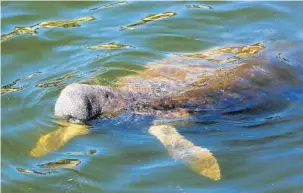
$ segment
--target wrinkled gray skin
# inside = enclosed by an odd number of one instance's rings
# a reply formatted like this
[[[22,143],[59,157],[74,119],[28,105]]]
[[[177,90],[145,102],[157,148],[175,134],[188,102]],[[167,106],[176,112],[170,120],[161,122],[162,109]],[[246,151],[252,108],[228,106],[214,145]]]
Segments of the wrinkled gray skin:
[[[81,123],[85,123],[91,119],[99,115],[103,114],[119,112],[128,107],[134,100],[131,94],[124,93],[116,89],[103,86],[95,85],[91,85],[79,84],[75,83],[69,85],[62,90],[58,99],[55,105],[55,116],[72,122]]]

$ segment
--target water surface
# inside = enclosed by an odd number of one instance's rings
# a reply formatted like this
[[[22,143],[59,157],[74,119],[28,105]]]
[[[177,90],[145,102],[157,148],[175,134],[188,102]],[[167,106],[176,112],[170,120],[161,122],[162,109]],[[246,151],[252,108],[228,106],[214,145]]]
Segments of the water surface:
[[[222,178],[218,181],[213,181],[192,172],[181,162],[173,160],[162,145],[147,132],[150,121],[139,117],[122,121],[116,120],[109,120],[99,123],[86,135],[75,137],[59,150],[42,157],[33,157],[30,153],[40,136],[54,131],[58,128],[53,115],[53,109],[57,96],[65,85],[74,82],[88,82],[96,84],[111,85],[120,77],[142,70],[147,63],[162,59],[170,54],[196,52],[221,46],[246,45],[262,41],[273,42],[283,41],[281,50],[292,65],[302,66],[303,24],[303,2],[187,2],[124,2],[108,6],[111,2],[2,2],[1,19],[1,34],[13,32],[15,27],[29,27],[46,21],[69,20],[82,17],[91,16],[96,19],[71,26],[48,28],[39,28],[36,34],[21,34],[1,42],[1,87],[18,80],[12,88],[17,88],[16,92],[9,92],[1,95],[2,142],[1,183],[3,192],[129,192],[269,192],[303,192],[303,153],[302,149],[303,125],[303,99],[302,84],[278,88],[284,91],[276,100],[282,104],[272,103],[261,106],[246,104],[248,110],[222,114],[211,114],[204,116],[197,122],[179,122],[174,125],[180,133],[195,144],[207,148],[213,152],[221,166]],[[63,169],[58,173],[47,175],[20,173],[17,168],[37,169],[37,165],[63,158],[78,159],[82,162],[73,169]],[[141,21],[147,15],[174,11],[176,15],[155,21],[139,23],[136,29],[121,28]],[[122,49],[88,49],[88,47],[113,43],[126,46]],[[86,152],[96,150],[96,154],[67,154],[67,152]],[[302,81],[303,71],[294,79]],[[38,171],[49,171],[43,168]]]

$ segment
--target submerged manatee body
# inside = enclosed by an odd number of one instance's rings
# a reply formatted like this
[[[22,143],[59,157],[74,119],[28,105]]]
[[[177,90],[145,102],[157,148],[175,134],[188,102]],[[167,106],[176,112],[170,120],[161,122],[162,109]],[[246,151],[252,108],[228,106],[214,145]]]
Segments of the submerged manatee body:
[[[116,116],[125,111],[143,115],[151,115],[155,117],[173,118],[178,117],[186,118],[193,116],[216,112],[220,114],[231,113],[243,113],[247,108],[256,107],[260,109],[264,107],[277,108],[287,100],[287,92],[293,93],[295,89],[302,92],[303,63],[295,55],[301,56],[300,52],[294,52],[294,55],[289,55],[295,60],[290,60],[284,56],[289,54],[285,46],[266,46],[259,43],[247,46],[224,47],[200,53],[171,55],[159,61],[146,65],[146,69],[134,75],[122,77],[118,80],[115,87],[109,87],[97,85],[71,84],[62,90],[55,106],[55,115],[70,122],[81,123],[85,124],[74,124],[63,121],[62,126],[57,130],[41,137],[38,141],[35,148],[31,151],[31,155],[36,157],[45,155],[62,147],[71,139],[89,132],[88,125],[92,119],[98,117]],[[214,180],[221,180],[221,173],[219,163],[213,153],[208,149],[197,146],[179,133],[176,128],[169,125],[158,125],[154,123],[148,130],[149,134],[155,136],[165,147],[172,158],[183,161],[196,173]]]
[[[55,105],[55,115],[60,118],[73,122],[79,122],[86,123],[95,117],[110,114],[115,114],[126,110],[130,110],[135,113],[154,115],[164,115],[172,111],[178,112],[182,111],[199,113],[211,110],[224,112],[227,109],[249,100],[261,98],[265,102],[266,95],[277,94],[277,87],[289,84],[296,84],[295,76],[297,72],[293,69],[288,67],[284,71],[284,66],[289,64],[278,57],[279,52],[270,52],[271,50],[262,44],[258,43],[247,46],[229,47],[215,49],[207,52],[191,54],[181,54],[169,56],[163,60],[148,64],[146,70],[133,75],[124,77],[119,80],[116,88],[96,85],[72,84],[63,89]],[[288,75],[282,76],[281,71]]]

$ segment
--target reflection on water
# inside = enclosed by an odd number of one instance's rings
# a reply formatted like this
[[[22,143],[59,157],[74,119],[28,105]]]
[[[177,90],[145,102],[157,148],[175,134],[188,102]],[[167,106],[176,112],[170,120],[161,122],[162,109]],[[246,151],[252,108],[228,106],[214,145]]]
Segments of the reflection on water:
[[[199,8],[206,9],[213,9],[213,7],[207,5],[197,4],[192,4],[190,5],[186,5],[186,8],[198,8],[201,9]]]
[[[37,31],[40,27],[45,28],[49,28],[64,27],[62,28],[77,27],[81,25],[78,23],[82,22],[91,21],[97,19],[94,17],[89,17],[91,16],[87,17],[83,17],[70,20],[51,21],[42,22],[36,25],[35,25],[28,27],[15,27],[15,29],[14,31],[7,34],[5,34],[1,35],[1,42],[3,39],[3,41],[14,37],[18,35],[25,34],[38,34],[38,31]]]
[[[31,173],[41,175],[47,175],[51,174],[58,173],[58,171],[51,171],[43,172],[35,170],[21,168],[17,168],[17,171],[23,173]]]
[[[37,31],[38,30],[32,27],[15,27],[14,31],[7,34],[5,34],[1,35],[1,41],[4,40],[8,40],[6,39],[12,38],[18,35],[23,34],[29,34],[34,35],[38,33]]]
[[[303,3],[299,2],[206,2],[202,4],[190,2],[122,2],[2,2],[1,14],[1,52],[2,158],[2,176],[1,187],[3,192],[186,192],[278,192],[302,192],[302,128],[303,124],[302,77],[302,18]],[[228,99],[211,108],[199,109],[201,113],[187,119],[166,119],[177,114],[160,113],[154,123],[168,124],[173,126],[152,126],[149,117],[127,115],[128,119],[98,119],[92,128],[64,123],[53,123],[53,107],[63,84],[67,82],[86,82],[91,79],[95,83],[116,86],[128,75],[133,76],[147,69],[149,65],[202,66],[210,70],[225,67],[231,67],[235,61],[244,61],[256,56],[260,62],[255,68],[269,64],[270,74],[260,72],[242,79],[241,85],[252,82],[258,86],[254,97],[230,101],[234,96],[223,95]],[[204,79],[194,83],[192,87],[203,85],[208,80],[218,80],[216,87],[225,82],[224,77],[220,79],[220,73],[213,77],[207,72]],[[158,68],[153,68],[140,79],[146,81],[153,75],[164,76]],[[182,72],[166,70],[178,79],[182,79]],[[50,165],[54,168],[39,168],[39,164]],[[89,50],[89,46],[96,46],[97,51]],[[219,108],[226,111],[214,111]],[[227,90],[221,89],[221,94]],[[187,111],[181,114],[189,115]]]
[[[122,1],[120,2],[114,3],[103,5],[99,7],[96,7],[89,10],[96,10],[105,8],[109,8],[121,5],[127,4],[127,1]]]
[[[59,160],[54,162],[50,162],[43,164],[39,164],[38,166],[42,168],[73,168],[79,165],[82,162],[78,159],[61,159]]]
[[[16,87],[16,86],[20,81],[30,79],[33,77],[38,75],[42,73],[40,72],[35,72],[22,78],[18,78],[12,82],[8,84],[1,87],[1,94],[3,94],[13,92],[19,91],[24,89],[29,86],[27,85],[29,84],[25,84],[22,86]]]
[[[79,22],[85,22],[94,20],[97,18],[93,17],[89,16],[90,17],[83,17],[70,20],[67,20],[53,21],[42,22],[38,25],[44,28],[48,28],[63,27],[65,28],[70,27],[75,27],[80,26]]]
[[[105,49],[118,49],[131,48],[135,48],[133,47],[128,45],[118,44],[114,42],[111,42],[111,43],[100,45],[89,46],[88,49],[94,50]]]
[[[166,12],[164,13],[154,14],[150,14],[143,18],[139,21],[133,24],[130,24],[126,26],[124,26],[120,28],[121,32],[123,30],[133,30],[137,28],[141,25],[145,24],[149,22],[158,20],[170,17],[177,15],[175,12]]]
[[[76,73],[68,73],[70,74],[66,74],[65,76],[52,80],[37,84],[36,87],[45,88],[54,86],[58,86],[59,84],[60,83],[64,81],[72,78],[76,76]]]

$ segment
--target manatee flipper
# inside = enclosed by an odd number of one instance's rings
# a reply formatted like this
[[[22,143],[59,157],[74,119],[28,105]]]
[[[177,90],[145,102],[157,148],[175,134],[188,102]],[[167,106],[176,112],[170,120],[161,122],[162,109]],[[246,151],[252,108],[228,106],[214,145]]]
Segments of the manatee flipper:
[[[47,134],[40,137],[35,146],[32,150],[31,149],[30,155],[34,157],[39,157],[44,156],[51,152],[55,151],[63,147],[66,143],[72,139],[77,136],[84,135],[89,133],[88,125],[83,125],[70,123],[62,120],[56,122],[60,125],[58,129],[52,132]]]
[[[180,135],[174,127],[167,125],[154,125],[149,128],[149,133],[157,137],[167,150],[170,155],[175,159],[184,161],[193,171],[201,175],[209,178],[213,180],[220,180],[221,176],[220,169],[219,165],[216,159],[213,155],[208,149],[199,147],[194,145],[193,143],[186,139],[181,135]]]

